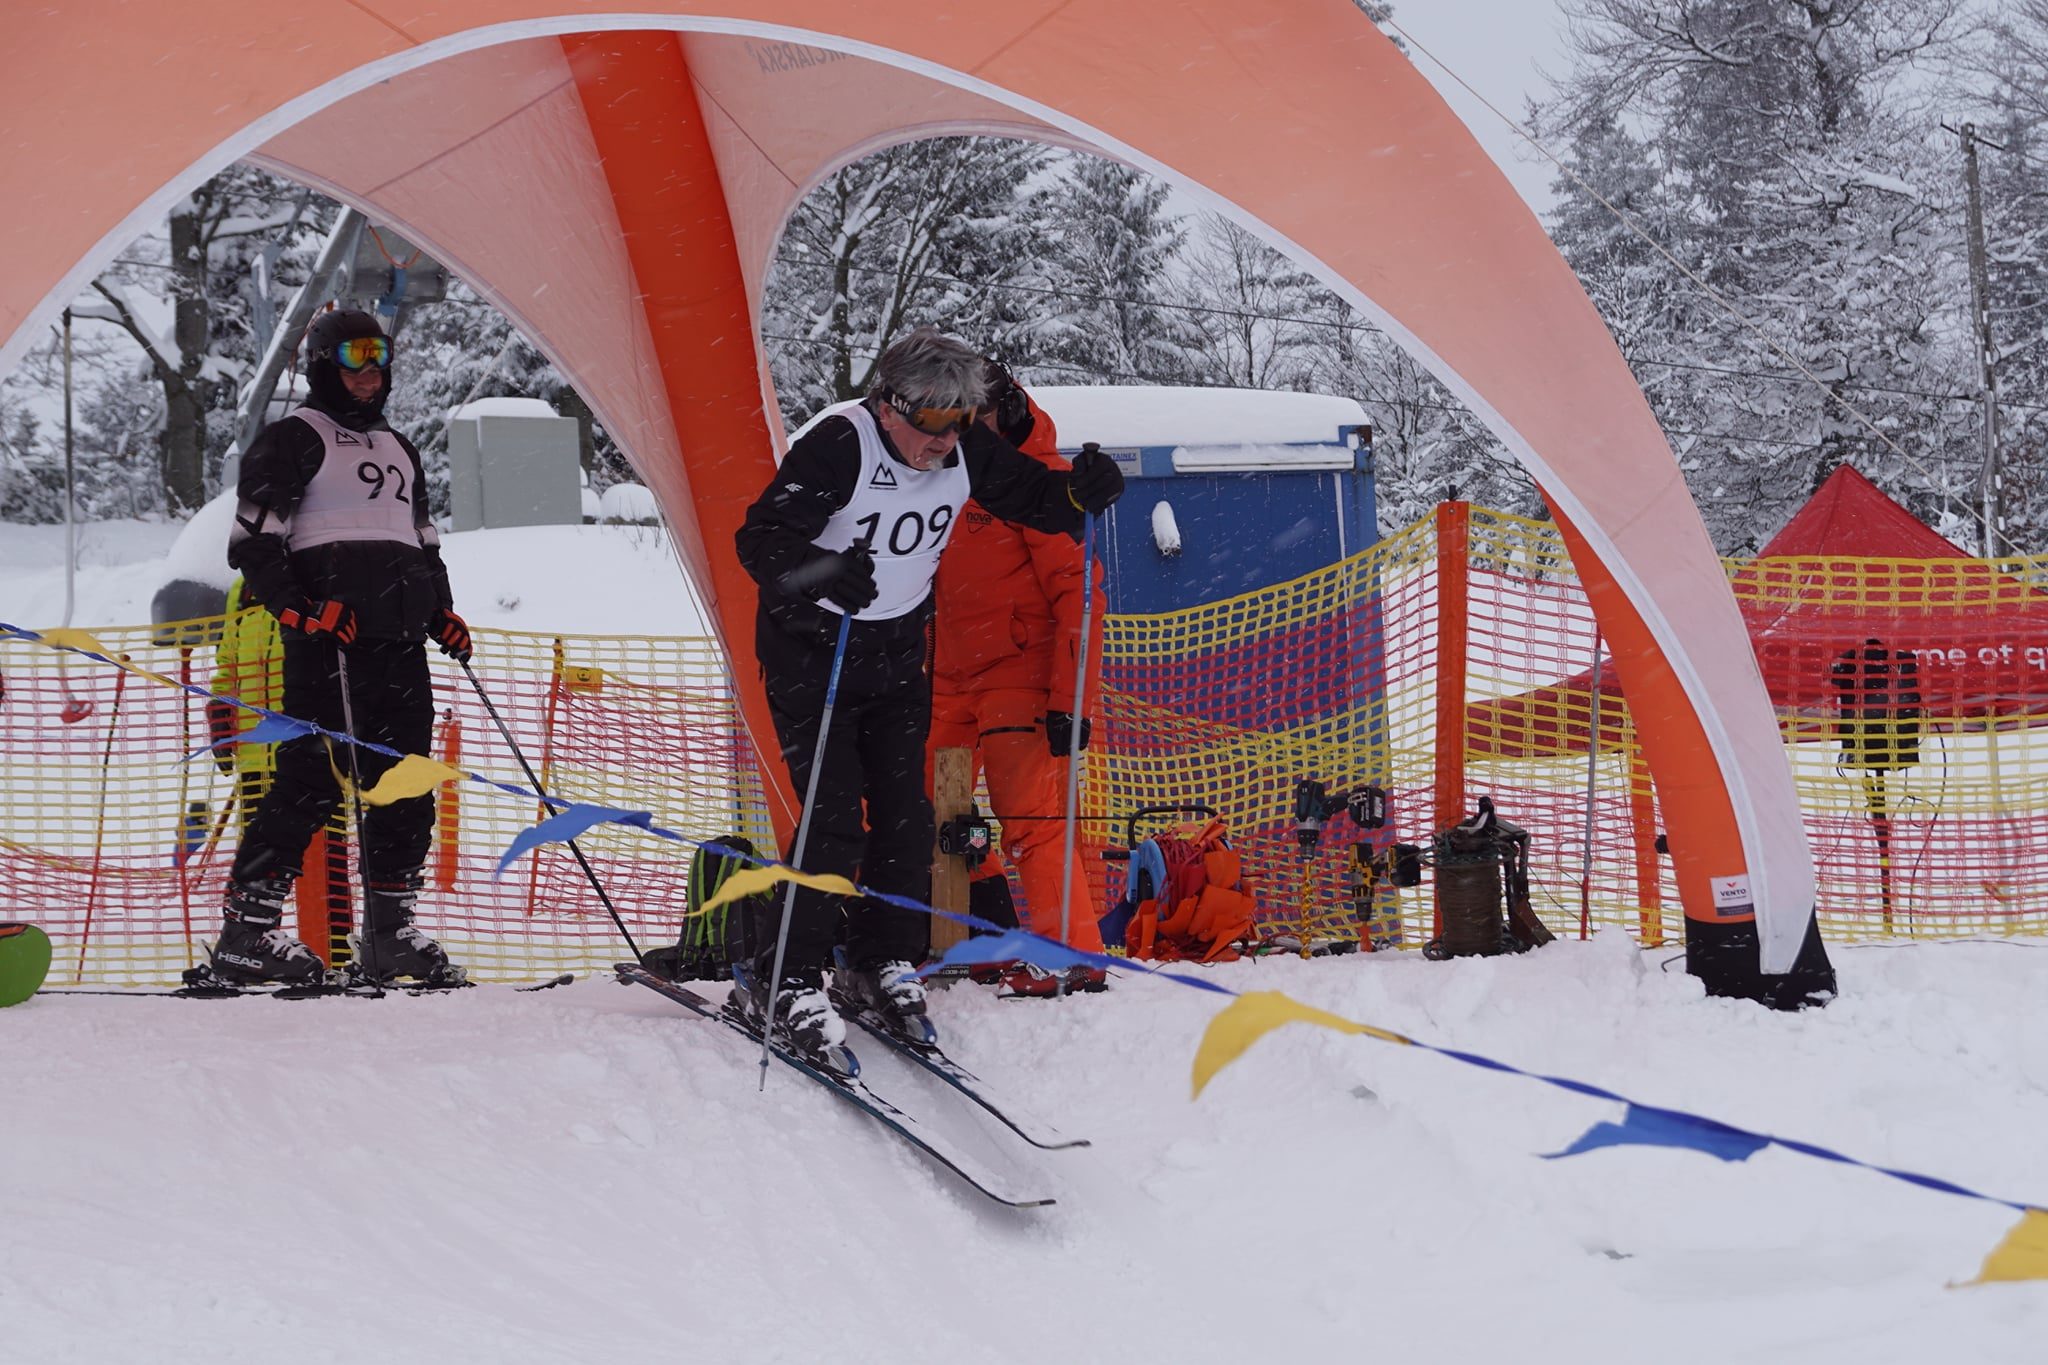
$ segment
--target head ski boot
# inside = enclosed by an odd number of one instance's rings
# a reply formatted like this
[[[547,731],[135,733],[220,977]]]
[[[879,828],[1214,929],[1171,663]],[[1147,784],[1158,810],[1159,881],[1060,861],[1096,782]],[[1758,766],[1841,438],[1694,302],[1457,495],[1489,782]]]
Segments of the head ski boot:
[[[734,969],[734,986],[724,1010],[748,1031],[758,1036],[767,1027],[772,1044],[792,1053],[811,1066],[848,1078],[858,1073],[857,1064],[845,1046],[846,1026],[823,989],[818,972],[787,972],[773,995],[772,1008],[753,971],[741,966]]]
[[[1068,968],[1064,973],[1049,971],[1030,963],[1018,962],[1002,975],[996,983],[1000,988],[1000,998],[1053,998],[1064,994],[1101,992],[1108,989],[1106,970],[1081,964]]]
[[[282,928],[283,908],[291,893],[294,878],[283,875],[230,881],[223,909],[224,926],[208,966],[197,967],[186,973],[188,986],[202,989],[212,986],[229,989],[268,984],[311,986],[323,982],[325,967],[307,946]]]
[[[453,988],[468,985],[466,970],[450,961],[445,949],[413,924],[413,910],[421,890],[418,876],[396,883],[371,883],[364,892],[366,933],[357,939],[350,971],[359,984],[382,985],[407,977],[428,988]]]
[[[926,1047],[936,1046],[936,1031],[926,1014],[926,988],[910,963],[896,960],[865,968],[842,968],[834,974],[834,999],[860,1021],[912,1045]]]

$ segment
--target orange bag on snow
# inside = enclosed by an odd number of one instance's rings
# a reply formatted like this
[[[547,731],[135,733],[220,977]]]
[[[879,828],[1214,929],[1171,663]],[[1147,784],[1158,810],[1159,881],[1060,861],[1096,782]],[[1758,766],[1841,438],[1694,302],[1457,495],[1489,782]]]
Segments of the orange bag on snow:
[[[1256,905],[1243,879],[1240,856],[1228,846],[1223,820],[1215,819],[1204,826],[1186,825],[1146,840],[1133,850],[1124,900],[1105,918],[1104,929],[1113,929],[1121,919],[1122,941],[1130,957],[1149,960],[1224,961],[1238,957],[1237,944],[1252,937]]]

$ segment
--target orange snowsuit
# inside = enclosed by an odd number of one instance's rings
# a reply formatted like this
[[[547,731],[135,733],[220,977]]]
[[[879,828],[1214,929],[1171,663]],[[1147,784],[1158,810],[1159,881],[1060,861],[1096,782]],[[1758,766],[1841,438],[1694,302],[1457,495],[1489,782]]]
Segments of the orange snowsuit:
[[[977,771],[986,777],[992,813],[1002,824],[1004,849],[1023,883],[1025,925],[1042,936],[1059,939],[1068,759],[1051,753],[1044,723],[1048,709],[1085,716],[1099,672],[1104,597],[1099,563],[1094,570],[1084,699],[1074,695],[1084,576],[1082,548],[1068,536],[1035,532],[999,520],[969,500],[941,558],[935,584],[933,715],[927,754],[927,784],[931,781],[932,757],[940,747],[972,748]],[[1085,868],[1101,846],[1082,832],[1077,838],[1068,943],[1084,950],[1101,951],[1098,916]],[[1065,470],[1052,420],[1032,402],[1033,427],[1021,449],[1053,468]],[[977,869],[976,878],[1004,874],[1003,857],[994,854]]]

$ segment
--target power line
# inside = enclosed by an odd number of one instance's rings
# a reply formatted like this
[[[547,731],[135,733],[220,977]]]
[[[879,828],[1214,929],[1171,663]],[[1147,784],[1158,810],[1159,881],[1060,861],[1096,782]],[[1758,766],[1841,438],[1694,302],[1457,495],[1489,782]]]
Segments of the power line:
[[[1190,384],[1184,379],[1173,379],[1125,371],[1099,369],[1047,361],[1032,361],[1025,369],[1048,370],[1094,379],[1110,378],[1144,384],[1195,387],[1235,387],[1226,385]],[[1821,445],[1821,439],[1796,439],[1661,427],[1667,435],[1726,441],[1734,444],[1765,445],[1789,448],[1813,448]],[[1374,394],[1372,400],[1391,408],[1403,406],[1450,413],[1478,420],[1466,407],[1422,399],[1392,398]],[[839,349],[839,343],[820,338],[797,337],[763,332],[763,339],[790,344]]]
[[[970,289],[1028,294],[1077,302],[1163,310],[1383,336],[1387,335],[1385,329],[1368,322],[1349,322],[1166,300],[1128,298],[1065,288],[998,281],[974,281],[929,272],[919,277],[935,283]],[[1809,386],[1812,382],[1807,375],[1783,371],[1765,371],[1641,357],[1622,354],[1631,368],[1658,367]],[[1974,404],[1980,401],[1978,395],[1846,382],[1833,387],[1859,392]],[[780,259],[776,264],[778,269],[796,265],[824,271],[838,268],[831,263],[804,259]],[[895,277],[895,271],[848,263],[847,273]],[[2017,411],[2048,412],[2048,405],[2001,401],[2000,408]]]

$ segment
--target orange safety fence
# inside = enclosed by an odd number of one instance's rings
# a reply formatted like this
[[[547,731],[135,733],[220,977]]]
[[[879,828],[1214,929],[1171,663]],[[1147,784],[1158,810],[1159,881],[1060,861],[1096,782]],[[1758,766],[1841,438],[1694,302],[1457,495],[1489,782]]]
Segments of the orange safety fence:
[[[1679,932],[1663,826],[1629,712],[1554,526],[1453,503],[1367,551],[1298,579],[1181,612],[1105,619],[1103,704],[1082,793],[1089,844],[1122,844],[1125,815],[1145,804],[1203,804],[1227,819],[1268,936],[1291,947],[1351,947],[1368,910],[1384,947],[1417,948],[1432,932],[1431,887],[1357,895],[1353,849],[1421,842],[1483,793],[1530,834],[1534,909],[1563,936],[1617,925],[1651,945]],[[2048,734],[2032,723],[2048,709],[2048,562],[1831,559],[1729,562],[1728,571],[1778,710],[1817,865],[1822,928],[1833,939],[2048,931]],[[140,675],[17,639],[0,650],[0,908],[45,926],[58,946],[51,984],[168,982],[216,936],[221,888],[241,822],[235,781],[199,750],[209,741],[203,701]],[[475,669],[551,795],[653,813],[655,822],[697,841],[734,833],[773,847],[752,746],[740,726],[724,658],[713,640],[546,635],[479,629]],[[421,921],[484,981],[606,967],[624,948],[566,848],[549,844],[494,879],[497,857],[541,812],[535,801],[455,783],[442,790]],[[600,826],[578,839],[641,947],[673,942],[685,896],[688,849],[620,826]],[[527,782],[459,670],[435,654],[435,756],[522,788]],[[168,678],[210,688],[220,622],[95,630],[105,648]],[[1913,666],[1916,699],[1847,734],[1837,663],[1871,635]],[[1337,793],[1370,782],[1388,792],[1388,827],[1362,831],[1340,812],[1308,843],[1297,837],[1293,793],[1304,778]],[[1120,868],[1092,865],[1098,913],[1121,886]],[[331,894],[300,908],[308,935],[338,909]]]

